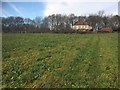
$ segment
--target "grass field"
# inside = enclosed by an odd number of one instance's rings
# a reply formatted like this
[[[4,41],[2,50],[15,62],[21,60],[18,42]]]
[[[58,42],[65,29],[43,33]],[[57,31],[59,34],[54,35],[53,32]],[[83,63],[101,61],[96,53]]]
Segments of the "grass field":
[[[2,58],[3,56],[2,65],[3,87],[8,88],[62,88],[89,88],[87,87],[94,88],[117,88],[118,86],[118,34],[116,33],[102,33],[98,34],[3,34],[2,51]]]

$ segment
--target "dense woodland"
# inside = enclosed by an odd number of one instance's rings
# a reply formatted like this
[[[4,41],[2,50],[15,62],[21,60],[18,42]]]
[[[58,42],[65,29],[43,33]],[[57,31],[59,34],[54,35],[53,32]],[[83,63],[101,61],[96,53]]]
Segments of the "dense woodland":
[[[75,31],[71,29],[71,26],[77,21],[85,21],[89,23],[89,26],[90,24],[93,28],[93,31],[96,31],[100,29],[100,28],[107,27],[113,27],[111,28],[115,31],[118,31],[120,28],[120,16],[116,15],[104,15],[104,11],[99,11],[98,14],[94,14],[87,16],[77,16],[73,14],[68,15],[56,14],[50,15],[46,17],[43,18],[38,16],[34,19],[19,17],[12,17],[14,16],[8,17],[1,17],[2,19],[2,32],[5,33],[27,33],[25,32],[31,33],[29,32],[36,33],[43,33],[47,32],[64,33],[70,33],[75,32]]]

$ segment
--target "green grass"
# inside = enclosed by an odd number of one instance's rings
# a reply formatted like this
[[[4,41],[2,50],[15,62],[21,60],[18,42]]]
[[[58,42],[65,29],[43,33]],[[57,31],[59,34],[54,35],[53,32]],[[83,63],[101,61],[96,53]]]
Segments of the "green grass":
[[[104,33],[102,34],[3,34],[2,51],[2,58],[3,56],[2,65],[3,87],[8,88],[62,88],[95,88],[118,88],[118,34],[116,33]]]

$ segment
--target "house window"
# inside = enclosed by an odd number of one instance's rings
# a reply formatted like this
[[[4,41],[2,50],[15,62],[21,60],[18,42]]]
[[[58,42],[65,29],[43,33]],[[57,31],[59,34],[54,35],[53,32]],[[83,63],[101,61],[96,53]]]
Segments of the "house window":
[[[79,29],[79,26],[76,26],[76,29]]]
[[[86,27],[84,24],[84,29]]]
[[[81,26],[81,30],[83,28],[82,24]]]

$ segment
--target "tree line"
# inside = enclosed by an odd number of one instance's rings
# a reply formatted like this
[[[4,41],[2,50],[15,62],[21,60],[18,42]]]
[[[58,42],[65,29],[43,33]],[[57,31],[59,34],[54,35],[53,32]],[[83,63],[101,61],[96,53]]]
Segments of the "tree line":
[[[50,15],[46,17],[43,18],[38,16],[34,19],[19,17],[12,17],[14,16],[8,17],[1,17],[2,19],[2,32],[5,33],[27,33],[25,32],[32,33],[43,33],[47,32],[62,33],[70,33],[75,32],[75,31],[71,29],[71,26],[77,21],[84,21],[89,23],[89,25],[93,27],[93,31],[99,30],[100,28],[107,27],[112,27],[113,30],[118,31],[120,28],[120,16],[116,15],[104,15],[104,11],[99,11],[98,14],[94,14],[87,16],[77,16],[73,14],[68,15],[56,14]]]

